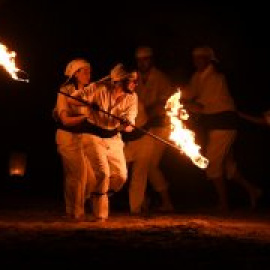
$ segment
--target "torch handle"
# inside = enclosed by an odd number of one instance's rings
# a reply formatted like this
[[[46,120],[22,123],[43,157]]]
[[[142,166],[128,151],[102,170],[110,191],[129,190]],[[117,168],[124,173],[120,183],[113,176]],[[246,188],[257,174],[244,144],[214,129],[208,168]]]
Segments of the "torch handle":
[[[142,128],[138,127],[135,125],[127,121],[127,120],[112,114],[107,111],[102,109],[95,103],[93,103],[83,100],[80,98],[73,96],[70,95],[61,91],[59,91],[59,93],[64,95],[81,103],[88,106],[93,107],[97,110],[109,116],[114,118],[123,123],[127,123],[135,129],[136,129],[144,134],[148,135],[157,140],[178,150],[179,152],[179,148],[175,145],[164,139]]]

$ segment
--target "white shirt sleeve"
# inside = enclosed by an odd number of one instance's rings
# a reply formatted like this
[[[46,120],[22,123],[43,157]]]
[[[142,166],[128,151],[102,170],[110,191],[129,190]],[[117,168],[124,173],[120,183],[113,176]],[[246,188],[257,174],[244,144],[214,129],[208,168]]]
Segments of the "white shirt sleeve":
[[[128,120],[131,124],[135,125],[135,120],[138,113],[138,98],[136,93],[131,94],[133,95],[129,95],[128,105],[126,109],[125,116],[126,120]]]

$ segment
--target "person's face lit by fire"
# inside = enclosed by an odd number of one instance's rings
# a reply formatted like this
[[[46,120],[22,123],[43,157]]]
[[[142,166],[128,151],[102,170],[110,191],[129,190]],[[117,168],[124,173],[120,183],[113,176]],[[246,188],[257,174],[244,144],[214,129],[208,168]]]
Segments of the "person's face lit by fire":
[[[137,84],[137,80],[129,80],[127,87],[130,92],[134,92],[136,88],[138,83]]]
[[[218,61],[216,57],[213,49],[207,46],[202,46],[204,47],[199,47],[194,49],[192,53],[192,55],[193,63],[198,72],[203,71],[210,65],[214,62],[216,62]]]
[[[133,72],[132,74],[131,72],[131,75],[128,81],[127,88],[130,92],[134,92],[135,91],[138,84],[138,76],[137,72]]]
[[[84,67],[80,69],[75,73],[75,78],[76,78],[79,85],[84,85],[84,86],[90,83],[91,77],[91,68],[89,67]]]

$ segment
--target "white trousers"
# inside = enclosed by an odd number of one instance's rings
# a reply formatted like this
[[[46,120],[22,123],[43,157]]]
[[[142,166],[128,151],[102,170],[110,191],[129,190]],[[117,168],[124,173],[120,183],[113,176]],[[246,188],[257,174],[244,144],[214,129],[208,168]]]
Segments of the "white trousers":
[[[127,162],[127,163],[132,162],[133,164],[131,177],[129,187],[129,201],[130,209],[131,213],[138,213],[141,211],[141,207],[143,203],[144,198],[148,179],[156,192],[161,192],[168,189],[168,184],[164,177],[162,172],[159,166],[160,161],[164,152],[166,145],[163,143],[153,138],[148,135],[143,135],[140,139],[126,143],[124,150]],[[168,129],[162,128],[156,128],[149,131],[163,138],[167,138],[168,133]]]
[[[109,189],[117,192],[121,189],[127,178],[127,171],[125,158],[123,150],[123,142],[119,134],[111,138],[101,138],[94,135],[88,134],[84,134],[82,139],[86,156],[89,159],[93,169],[95,177],[95,183],[93,186],[93,210],[94,214],[97,218],[101,218],[105,219],[108,218],[109,212],[109,202],[107,193]]]
[[[237,167],[232,152],[232,145],[235,139],[237,134],[235,130],[211,130],[208,135],[208,140],[206,148],[206,156],[209,160],[209,165],[206,170],[207,177],[211,179],[212,178],[220,178],[225,176],[229,179],[233,177],[236,171]]]
[[[91,179],[91,167],[84,154],[81,138],[83,136],[78,134],[73,134],[69,132],[62,130],[58,130],[56,136],[57,150],[61,157],[63,166],[64,180],[64,193],[66,213],[75,217],[79,217],[84,214],[85,193],[88,183],[88,179]]]

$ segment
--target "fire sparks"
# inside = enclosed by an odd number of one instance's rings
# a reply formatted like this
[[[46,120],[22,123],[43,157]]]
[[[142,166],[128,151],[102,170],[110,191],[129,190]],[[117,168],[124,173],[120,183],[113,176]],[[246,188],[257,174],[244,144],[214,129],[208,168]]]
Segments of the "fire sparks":
[[[200,153],[200,146],[195,143],[195,133],[187,128],[182,120],[187,120],[189,116],[187,112],[184,108],[180,102],[181,92],[179,88],[178,91],[169,98],[165,106],[167,114],[170,118],[172,132],[171,130],[170,138],[179,148],[180,146],[180,151],[185,153],[192,161],[196,165],[200,168],[205,169],[208,165],[209,161],[204,157]]]
[[[29,82],[29,80],[27,79],[20,78],[18,75],[19,72],[24,73],[26,73],[25,72],[17,68],[15,62],[16,52],[12,51],[8,51],[7,47],[1,43],[0,44],[0,63],[11,76],[14,80]]]

